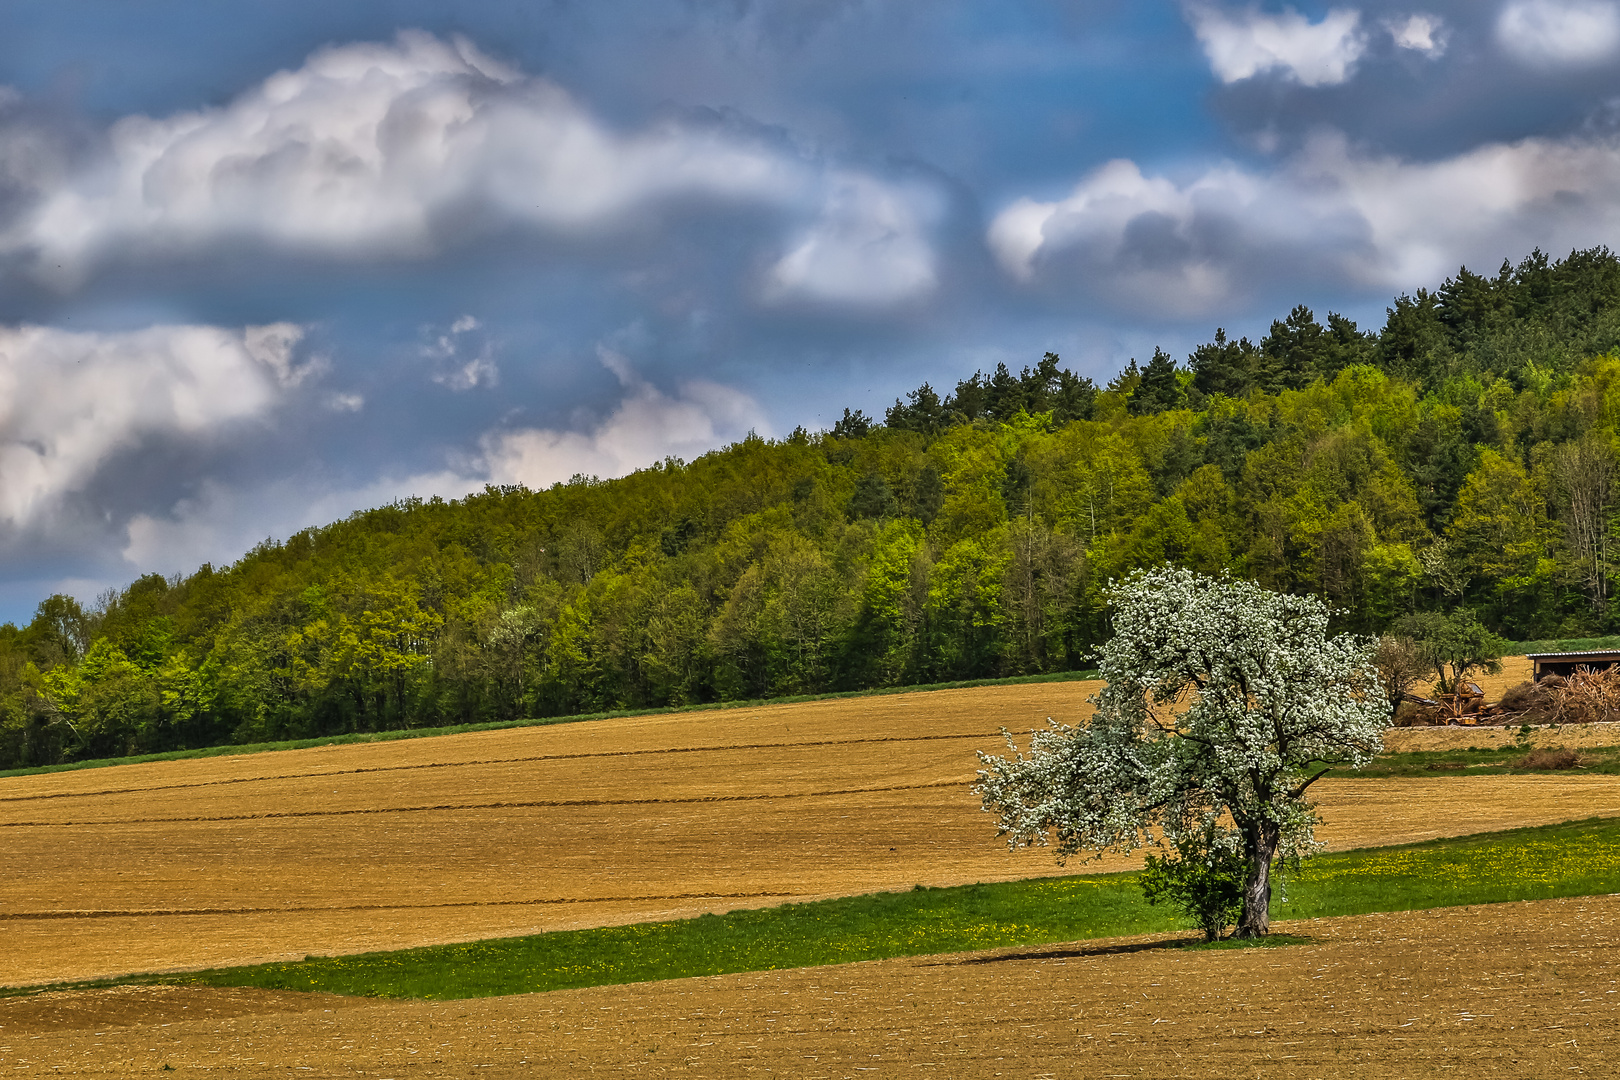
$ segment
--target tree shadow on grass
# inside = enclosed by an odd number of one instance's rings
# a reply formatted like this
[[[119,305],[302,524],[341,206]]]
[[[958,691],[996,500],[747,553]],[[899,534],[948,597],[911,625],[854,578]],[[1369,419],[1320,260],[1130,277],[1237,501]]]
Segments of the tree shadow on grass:
[[[1316,939],[1302,935],[1277,934],[1256,940],[1241,940],[1225,939],[1209,943],[1199,936],[1153,941],[1090,946],[1074,946],[1036,950],[1025,950],[967,957],[958,960],[936,961],[922,966],[958,966],[991,964],[1018,961],[1089,958],[1157,951],[1181,951],[1232,950],[1254,948],[1271,948],[1316,943]]]

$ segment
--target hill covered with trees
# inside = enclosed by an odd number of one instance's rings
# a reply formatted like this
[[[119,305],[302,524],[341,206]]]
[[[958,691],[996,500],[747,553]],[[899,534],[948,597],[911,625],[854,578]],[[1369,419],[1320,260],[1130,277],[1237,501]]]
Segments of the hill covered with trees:
[[[877,419],[847,411],[831,432],[747,439],[687,463],[673,458],[616,481],[579,477],[544,491],[496,487],[457,502],[407,500],[260,546],[229,567],[205,566],[187,578],[144,577],[87,610],[66,595],[47,598],[27,627],[0,626],[0,767],[188,746],[1076,669],[1108,631],[1102,586],[1133,568],[1171,563],[1325,597],[1348,629],[1374,633],[1410,611],[1468,609],[1509,637],[1579,636],[1615,630],[1617,422],[1620,418],[1620,258],[1602,248],[1553,261],[1537,253],[1488,277],[1462,270],[1435,290],[1397,297],[1378,331],[1298,306],[1257,343],[1216,334],[1181,364],[1161,351],[1099,388],[1049,355],[1020,372],[977,373],[944,395],[924,384]]]

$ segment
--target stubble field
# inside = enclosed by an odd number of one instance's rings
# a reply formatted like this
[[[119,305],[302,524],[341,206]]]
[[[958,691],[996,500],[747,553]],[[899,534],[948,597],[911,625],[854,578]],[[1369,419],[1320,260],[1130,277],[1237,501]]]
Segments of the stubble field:
[[[603,721],[395,742],[121,767],[0,780],[0,834],[8,856],[0,885],[0,985],[22,985],[143,971],[179,970],[640,921],[843,894],[1064,873],[1045,851],[1008,853],[970,792],[976,749],[1000,750],[999,726],[1022,732],[1045,720],[1082,718],[1094,683],[1052,683],[907,694]],[[1326,824],[1320,834],[1334,849],[1391,843],[1620,813],[1620,777],[1560,775],[1390,780],[1325,779],[1316,786]],[[1084,869],[1118,869],[1130,864],[1116,858]]]
[[[1236,951],[1166,949],[1163,937],[928,957],[453,1002],[384,1002],[239,990],[133,987],[0,1000],[0,1061],[11,1075],[367,1075],[379,1077],[490,1076],[914,1077],[920,1075],[991,1077],[1534,1077],[1611,1075],[1620,1029],[1620,898],[1598,897],[1308,921],[1284,927],[1312,938],[1311,944]]]

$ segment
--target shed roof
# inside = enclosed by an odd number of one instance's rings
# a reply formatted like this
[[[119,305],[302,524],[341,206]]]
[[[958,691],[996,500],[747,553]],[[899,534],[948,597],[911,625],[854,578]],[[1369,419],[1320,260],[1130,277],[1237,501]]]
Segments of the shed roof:
[[[1620,649],[1614,650],[1589,650],[1570,652],[1538,653],[1530,653],[1526,654],[1527,659],[1534,660],[1552,659],[1561,660],[1595,659],[1610,660],[1620,660]]]

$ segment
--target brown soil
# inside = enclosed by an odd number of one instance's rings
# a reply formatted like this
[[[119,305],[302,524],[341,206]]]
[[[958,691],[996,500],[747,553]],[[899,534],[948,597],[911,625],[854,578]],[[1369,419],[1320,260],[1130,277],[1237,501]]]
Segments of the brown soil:
[[[1519,746],[1547,749],[1594,749],[1620,746],[1620,723],[1598,723],[1536,728],[1521,742],[1517,726],[1489,727],[1392,728],[1385,733],[1384,748],[1391,752],[1439,751],[1475,748],[1482,749],[1506,748],[1510,751]]]
[[[339,1005],[352,1005],[356,999],[336,995],[274,991],[251,988],[218,988],[156,985],[152,986],[124,986],[93,990],[48,991],[0,1000],[0,1043],[45,1032],[97,1030],[143,1025],[168,1026],[177,1021],[215,1021],[237,1017],[282,1012],[304,1012],[316,1008],[329,1009]]]
[[[0,1067],[11,1074],[118,1075],[202,1072],[250,1076],[363,1074],[379,1077],[600,1075],[744,1077],[770,1073],[809,1078],[950,1076],[961,1077],[1353,1077],[1607,1075],[1620,1041],[1620,898],[1600,897],[1300,922],[1278,928],[1311,937],[1311,944],[1271,949],[1186,952],[1161,937],[931,957],[458,1002],[376,1002],[230,991],[104,991],[0,1001]]]
[[[1121,868],[1124,859],[1058,867],[1045,850],[1009,854],[969,790],[979,749],[1002,750],[997,726],[1023,731],[1051,717],[1078,720],[1096,683],[1061,683],[946,691],[594,722],[387,743],[151,764],[0,780],[0,834],[8,870],[0,880],[0,985],[22,985],[140,971],[176,970],[648,920],[831,895]],[[1620,813],[1620,777],[1562,775],[1370,781],[1329,777],[1314,787],[1327,822],[1320,836],[1336,849]]]

